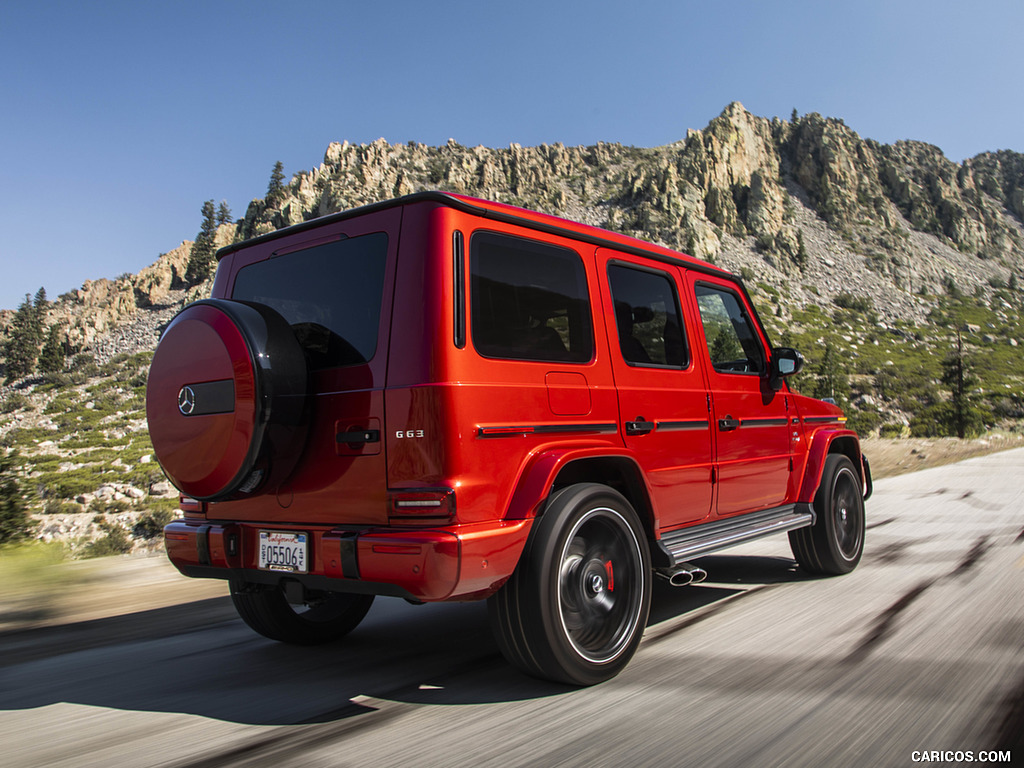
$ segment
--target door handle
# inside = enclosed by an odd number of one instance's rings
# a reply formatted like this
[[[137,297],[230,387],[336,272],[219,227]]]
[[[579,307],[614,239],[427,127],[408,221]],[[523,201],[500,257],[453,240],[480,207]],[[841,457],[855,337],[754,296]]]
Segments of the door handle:
[[[718,420],[718,423],[720,431],[730,431],[738,429],[740,427],[741,421],[728,415],[724,418]]]
[[[651,433],[656,427],[656,423],[644,420],[641,416],[634,421],[627,421],[625,424],[625,430],[627,435],[641,435]]]
[[[380,430],[372,429],[365,430],[353,431],[336,434],[336,443],[358,444],[367,443],[376,443],[380,441]]]

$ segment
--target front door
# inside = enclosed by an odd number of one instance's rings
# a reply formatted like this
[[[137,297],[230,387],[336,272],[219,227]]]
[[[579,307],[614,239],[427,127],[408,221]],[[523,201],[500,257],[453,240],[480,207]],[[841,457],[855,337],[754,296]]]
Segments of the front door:
[[[779,506],[786,500],[791,460],[788,398],[785,392],[777,392],[768,387],[766,345],[745,297],[733,284],[710,277],[688,273],[691,289],[700,316],[704,347],[708,357],[707,372],[712,405],[712,422],[716,441],[717,515],[725,516]]]

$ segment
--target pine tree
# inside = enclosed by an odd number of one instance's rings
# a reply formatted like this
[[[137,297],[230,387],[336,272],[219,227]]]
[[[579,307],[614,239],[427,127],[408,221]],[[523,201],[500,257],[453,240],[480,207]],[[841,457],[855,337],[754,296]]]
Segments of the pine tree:
[[[40,287],[36,293],[33,303],[33,307],[36,317],[41,329],[45,324],[45,319],[50,303],[47,298],[45,287]]]
[[[16,455],[0,449],[0,545],[25,539],[32,533],[32,522],[27,510],[16,474]]]
[[[207,280],[214,270],[214,258],[216,250],[215,240],[217,227],[214,200],[205,201],[202,207],[203,223],[190,252],[190,256],[186,271],[186,281],[191,285],[199,284]]]
[[[958,330],[956,346],[944,360],[942,380],[951,390],[948,430],[961,439],[981,432],[984,424],[985,412],[978,400],[976,390],[980,381],[971,370],[970,363],[964,353],[961,333]]]
[[[10,383],[33,372],[43,340],[42,323],[40,313],[27,294],[15,314],[8,339],[3,346],[3,351],[5,360],[6,382]],[[40,307],[46,307],[45,290],[41,289],[37,294],[37,301],[41,298]]]
[[[50,327],[38,361],[38,369],[40,373],[54,373],[62,371],[66,361],[67,349],[63,325],[56,323]]]
[[[826,342],[825,350],[816,372],[818,377],[813,396],[820,398],[830,398],[842,407],[849,398],[849,382],[840,357],[830,342]]]
[[[274,166],[268,186],[266,201],[268,205],[272,205],[284,197],[285,192],[283,183],[285,178],[283,170],[283,162],[277,161]]]
[[[222,200],[217,211],[216,222],[218,226],[231,223],[232,219],[232,214],[229,206],[226,200]]]

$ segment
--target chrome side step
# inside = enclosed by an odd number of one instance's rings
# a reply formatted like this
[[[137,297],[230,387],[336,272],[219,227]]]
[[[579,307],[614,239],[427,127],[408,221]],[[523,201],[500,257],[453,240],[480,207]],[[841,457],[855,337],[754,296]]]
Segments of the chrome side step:
[[[723,549],[763,537],[812,525],[814,521],[814,512],[809,504],[793,505],[741,515],[735,518],[703,524],[665,534],[656,544],[673,564],[696,556]]]

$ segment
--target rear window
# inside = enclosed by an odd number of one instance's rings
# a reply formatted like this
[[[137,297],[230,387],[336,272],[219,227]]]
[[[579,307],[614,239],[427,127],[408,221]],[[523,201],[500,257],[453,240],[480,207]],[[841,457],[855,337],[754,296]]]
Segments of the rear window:
[[[232,299],[263,303],[278,312],[288,321],[306,352],[312,368],[317,369],[362,364],[371,360],[376,351],[389,237],[384,233],[373,233],[329,243],[277,256],[248,266],[240,270],[235,280]]]
[[[593,336],[585,270],[578,254],[569,249],[496,233],[474,233],[470,246],[471,331],[474,347],[482,356],[495,358],[582,363],[590,361],[593,355]]]

